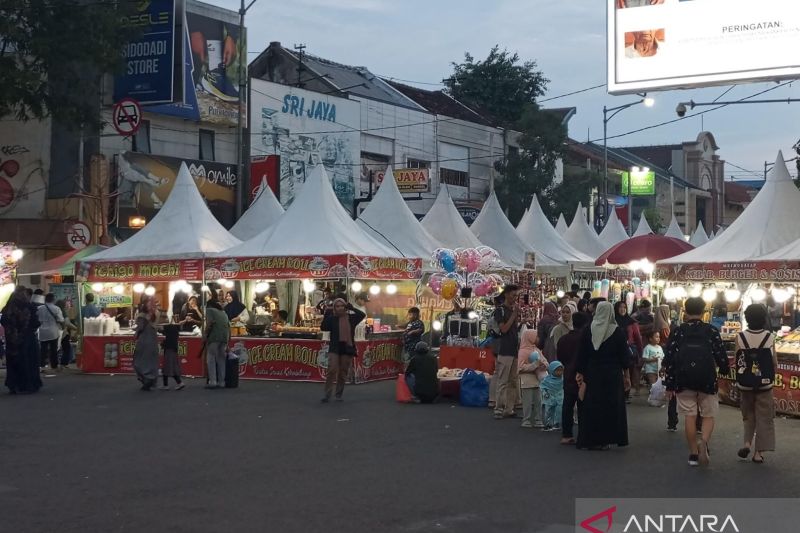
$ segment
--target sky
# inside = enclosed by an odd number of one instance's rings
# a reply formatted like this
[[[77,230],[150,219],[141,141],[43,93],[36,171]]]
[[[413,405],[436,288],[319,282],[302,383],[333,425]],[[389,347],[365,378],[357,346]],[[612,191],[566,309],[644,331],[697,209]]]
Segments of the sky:
[[[308,53],[345,64],[364,66],[377,75],[394,78],[427,89],[441,88],[440,81],[452,73],[452,62],[462,62],[465,51],[482,60],[495,44],[518,53],[523,60],[534,60],[550,82],[543,100],[606,83],[606,17],[604,0],[291,0],[257,0],[246,15],[250,61],[272,41],[280,41],[287,49],[303,42]],[[608,123],[609,146],[628,146],[672,144],[694,140],[701,131],[710,131],[718,142],[720,157],[726,161],[726,177],[738,179],[757,179],[762,176],[765,161],[774,162],[779,148],[787,159],[795,156],[792,146],[800,139],[800,103],[734,105],[659,127],[620,137],[612,137],[677,118],[675,108],[680,101],[711,102],[730,89],[720,100],[734,101],[768,89],[774,89],[756,99],[800,98],[800,81],[775,89],[776,83],[767,83],[650,93],[657,100],[654,107],[635,106],[621,112]],[[577,107],[577,113],[569,125],[569,135],[580,142],[589,139],[603,143],[603,106],[614,107],[639,99],[635,96],[610,96],[604,87],[541,103],[543,107]],[[238,0],[206,0],[225,8],[238,9]],[[793,177],[797,174],[793,164],[788,165]],[[694,113],[712,108],[699,106]]]

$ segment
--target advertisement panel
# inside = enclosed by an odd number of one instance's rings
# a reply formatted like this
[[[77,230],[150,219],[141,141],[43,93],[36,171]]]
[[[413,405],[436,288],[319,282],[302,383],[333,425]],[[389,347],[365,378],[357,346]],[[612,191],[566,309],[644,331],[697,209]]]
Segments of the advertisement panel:
[[[656,177],[655,172],[651,171],[645,172],[628,172],[626,171],[621,173],[622,184],[621,187],[621,192],[623,195],[640,196],[650,196],[655,195],[655,183]]]
[[[789,360],[785,355],[778,354],[778,365],[776,370],[775,381],[773,389],[775,410],[780,414],[796,417],[800,417],[800,364],[796,360],[796,354],[792,357],[794,361]],[[719,398],[721,402],[730,405],[739,406],[741,398],[740,392],[736,384],[735,365],[734,357],[729,357],[730,371],[728,375],[718,375]]]
[[[131,284],[122,285],[122,293],[114,292],[114,285],[110,284],[106,285],[99,291],[94,289],[90,283],[84,283],[82,289],[84,294],[91,293],[95,295],[95,301],[101,309],[112,308],[129,308],[133,306],[134,299]]]
[[[114,102],[126,98],[132,98],[143,104],[165,103],[173,101],[174,91],[174,41],[176,0],[151,0],[146,2],[138,2],[135,14],[122,18],[121,25],[129,27],[134,27],[141,31],[140,37],[126,44],[123,50],[125,65],[123,72],[114,78]]]
[[[430,192],[429,169],[393,169],[393,174],[397,184],[399,191],[403,194]],[[381,185],[385,176],[385,170],[376,173],[377,188]]]
[[[613,0],[607,0],[608,92],[614,95],[656,90],[699,87],[747,82],[796,78],[800,76],[800,62],[794,52],[800,45],[800,3],[794,0]]]
[[[48,181],[50,146],[50,129],[47,121],[30,121],[25,123],[13,122],[0,129],[0,218],[37,219],[44,218],[45,205]]]
[[[203,263],[201,259],[188,259],[184,260],[136,261],[116,261],[87,263],[82,261],[76,265],[76,275],[79,280],[91,282],[164,282],[183,280],[188,281],[202,281]]]
[[[228,126],[237,126],[240,99],[239,90],[239,81],[240,71],[245,81],[247,64],[246,51],[246,34],[240,36],[238,23],[220,20],[188,11],[185,18],[184,55],[184,87],[183,103],[148,107],[145,111],[175,116],[186,119]],[[246,104],[246,100],[241,104],[244,109]],[[246,120],[242,123],[246,128]]]
[[[78,358],[78,366],[83,372],[100,374],[109,373],[134,374],[133,357],[135,346],[134,336],[95,337],[90,336],[84,336],[82,342],[82,350]],[[204,339],[198,337],[181,337],[179,341],[178,354],[181,364],[181,369],[184,377],[202,377],[204,373],[203,359],[200,357]],[[160,344],[162,339],[158,339]]]
[[[287,256],[248,258],[209,258],[205,260],[205,279],[209,280],[228,279],[302,279],[308,278],[315,279],[335,279],[347,277],[348,260],[346,255],[339,256]]]
[[[12,254],[16,247],[15,243],[5,242],[0,242],[0,260],[2,260],[2,264],[0,266],[0,286],[8,284],[14,283],[16,279],[16,260],[14,260]]]
[[[384,279],[391,280],[420,279],[422,276],[422,259],[406,258],[384,258],[360,256],[349,256],[349,274],[351,278],[368,279]]]
[[[280,197],[282,205],[289,206],[304,185],[307,176],[316,165],[324,164],[338,199],[348,211],[352,210],[356,184],[356,177],[360,167],[360,105],[354,101],[260,80],[253,79],[251,83],[252,113],[254,118],[252,126],[253,134],[251,148],[253,155],[280,155]]]
[[[280,201],[279,187],[280,181],[280,157],[276,155],[269,156],[259,156],[251,158],[250,175],[249,202],[252,203],[258,196],[263,187],[268,186]]]
[[[235,217],[235,200],[236,186],[238,181],[236,164],[184,159],[131,152],[124,152],[117,157],[118,169],[118,203],[120,210],[120,220],[127,220],[128,215],[141,215],[150,220],[163,205],[174,185],[181,163],[185,162],[211,212],[227,229],[233,225]]]
[[[759,261],[755,262],[723,263],[690,263],[670,265],[666,264],[658,264],[654,275],[658,278],[673,281],[700,282],[710,281],[749,282],[761,281],[766,282],[800,282],[800,261]]]

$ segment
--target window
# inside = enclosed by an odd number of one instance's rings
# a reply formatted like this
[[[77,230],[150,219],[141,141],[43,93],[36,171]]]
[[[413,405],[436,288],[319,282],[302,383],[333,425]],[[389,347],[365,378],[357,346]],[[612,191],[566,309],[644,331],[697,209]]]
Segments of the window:
[[[151,153],[150,136],[150,120],[142,120],[139,128],[132,138],[132,151],[142,153]]]
[[[430,162],[428,161],[421,160],[410,158],[407,159],[407,164],[406,168],[413,169],[430,169]]]
[[[199,160],[215,161],[215,153],[214,149],[215,133],[211,130],[199,129],[199,136],[200,140],[199,147]]]
[[[460,171],[446,168],[440,168],[440,181],[445,184],[463,187],[467,188],[469,185],[469,176],[467,172]]]

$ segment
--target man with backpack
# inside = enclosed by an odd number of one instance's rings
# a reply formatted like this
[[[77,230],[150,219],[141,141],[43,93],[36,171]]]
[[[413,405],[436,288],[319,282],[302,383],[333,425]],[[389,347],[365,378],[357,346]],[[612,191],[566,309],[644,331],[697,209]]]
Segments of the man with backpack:
[[[514,385],[518,379],[518,366],[517,359],[519,348],[519,309],[517,301],[519,287],[515,285],[506,285],[503,291],[497,298],[498,304],[493,314],[492,329],[500,330],[492,332],[496,339],[492,345],[496,356],[496,366],[493,381],[497,379],[494,415],[495,420],[514,416],[517,389]]]
[[[684,323],[679,326],[670,337],[663,363],[668,399],[677,398],[678,412],[684,415],[686,437],[690,451],[688,465],[708,464],[709,460],[708,444],[714,430],[714,418],[719,408],[717,381],[718,371],[726,375],[729,370],[728,357],[718,330],[701,320],[706,306],[703,298],[688,298],[685,303],[685,312]],[[698,445],[696,429],[698,411],[702,418],[702,439]]]

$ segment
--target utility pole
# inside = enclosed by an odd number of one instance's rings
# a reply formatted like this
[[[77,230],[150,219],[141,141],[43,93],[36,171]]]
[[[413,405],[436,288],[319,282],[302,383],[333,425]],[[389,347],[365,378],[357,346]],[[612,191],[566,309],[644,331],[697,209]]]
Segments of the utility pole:
[[[243,130],[243,116],[247,111],[249,104],[249,98],[247,98],[247,91],[249,76],[249,72],[247,60],[247,50],[245,44],[245,15],[257,0],[251,0],[249,4],[245,7],[245,0],[241,0],[239,12],[239,33],[237,46],[239,55],[238,62],[238,87],[239,93],[236,134],[237,174],[237,188],[236,211],[237,220],[241,216],[247,207],[247,188],[244,183]]]
[[[297,88],[304,88],[304,83],[300,80],[302,80],[304,53],[306,45],[302,43],[298,45],[296,44],[293,46],[294,50],[298,52],[297,82],[296,85]]]

